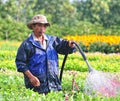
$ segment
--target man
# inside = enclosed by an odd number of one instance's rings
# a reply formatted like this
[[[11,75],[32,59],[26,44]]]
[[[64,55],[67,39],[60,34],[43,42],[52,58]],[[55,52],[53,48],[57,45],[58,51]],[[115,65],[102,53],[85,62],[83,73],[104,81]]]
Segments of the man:
[[[50,23],[49,23],[44,15],[37,15],[33,17],[31,21],[27,23],[28,28],[32,30],[32,32],[30,36],[21,44],[18,50],[15,62],[16,62],[17,69],[18,71],[23,73],[24,75],[24,79],[26,88],[32,89],[36,92],[41,93],[45,93],[45,94],[51,91],[58,91],[62,90],[62,89],[58,74],[59,73],[58,66],[58,53],[63,54],[68,54],[73,52],[75,48],[74,47],[72,43],[72,42],[58,38],[59,37],[52,36],[45,34],[46,28],[48,26],[50,26]]]

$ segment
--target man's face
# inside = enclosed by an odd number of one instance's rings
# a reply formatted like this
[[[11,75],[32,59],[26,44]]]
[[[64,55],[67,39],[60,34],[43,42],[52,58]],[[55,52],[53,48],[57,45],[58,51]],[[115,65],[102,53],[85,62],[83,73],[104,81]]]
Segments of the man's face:
[[[32,25],[32,28],[35,34],[39,35],[43,35],[45,33],[46,29],[46,25],[45,24],[41,24],[40,23]]]

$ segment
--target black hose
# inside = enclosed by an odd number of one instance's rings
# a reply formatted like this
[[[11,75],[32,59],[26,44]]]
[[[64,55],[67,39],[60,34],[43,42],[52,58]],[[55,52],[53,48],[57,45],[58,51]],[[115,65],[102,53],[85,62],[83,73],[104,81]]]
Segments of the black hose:
[[[61,69],[60,74],[60,82],[62,82],[62,76],[64,68],[64,66],[68,55],[67,53],[64,57]]]
[[[76,45],[83,58],[85,61],[87,60],[85,55],[83,51],[79,45],[77,43],[73,42],[72,43]]]
[[[73,42],[72,43],[72,44],[76,44],[75,45],[78,49],[86,63],[88,67],[89,72],[93,71],[94,70],[89,63],[83,51],[79,45],[77,43]],[[60,82],[62,82],[62,76],[64,68],[64,66],[68,55],[67,53],[64,57],[64,58],[61,69],[60,74]]]
[[[83,51],[79,45],[77,43],[73,42],[71,43],[75,44],[82,56],[86,63],[88,67],[89,72],[92,72],[94,70],[89,63]]]

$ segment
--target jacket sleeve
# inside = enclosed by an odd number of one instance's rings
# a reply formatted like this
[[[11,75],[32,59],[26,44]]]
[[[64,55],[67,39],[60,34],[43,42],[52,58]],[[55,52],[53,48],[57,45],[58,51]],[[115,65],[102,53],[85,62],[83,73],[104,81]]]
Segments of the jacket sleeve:
[[[29,53],[30,48],[27,42],[24,41],[20,46],[17,52],[17,53],[15,61],[17,67],[17,71],[22,72],[26,71],[27,69],[28,71],[28,55],[30,52]]]
[[[58,53],[61,54],[65,54],[63,55],[68,54],[70,54],[74,52],[75,52],[76,48],[74,47],[70,48],[72,47],[69,47],[69,41],[67,40],[61,39],[57,37],[56,37],[54,41],[53,46]]]

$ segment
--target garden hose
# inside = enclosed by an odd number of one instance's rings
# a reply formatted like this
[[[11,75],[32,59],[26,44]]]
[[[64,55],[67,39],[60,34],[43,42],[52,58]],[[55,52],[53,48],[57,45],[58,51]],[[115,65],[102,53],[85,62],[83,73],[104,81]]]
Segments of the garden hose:
[[[89,63],[83,51],[79,45],[75,42],[72,42],[72,44],[76,44],[75,45],[78,49],[86,63],[88,67],[88,71],[90,72],[94,70]],[[60,74],[60,82],[62,82],[62,76],[64,68],[64,66],[68,55],[67,53],[64,57],[61,69]]]
[[[74,44],[75,44],[75,45],[78,49],[82,56],[88,67],[88,71],[90,72],[94,70],[89,63],[83,51],[79,45],[75,42],[71,42]]]
[[[68,55],[67,53],[64,57],[61,69],[60,74],[60,82],[62,82],[62,76],[64,68],[64,66]]]

